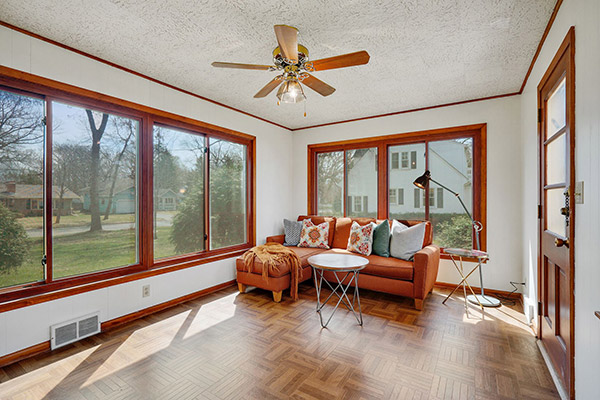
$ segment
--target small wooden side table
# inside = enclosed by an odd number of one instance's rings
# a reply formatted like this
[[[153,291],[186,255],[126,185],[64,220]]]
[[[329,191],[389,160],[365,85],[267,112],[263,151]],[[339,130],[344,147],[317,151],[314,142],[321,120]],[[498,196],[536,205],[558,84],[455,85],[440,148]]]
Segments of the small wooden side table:
[[[455,267],[462,279],[461,281],[443,301],[442,305],[454,294],[456,290],[462,286],[463,290],[466,314],[469,315],[467,295],[466,289],[468,287],[473,296],[469,297],[475,298],[482,311],[482,315],[484,312],[484,307],[479,300],[478,296],[474,292],[467,280],[469,276],[479,268],[481,268],[482,262],[490,258],[489,257],[488,253],[473,249],[445,248],[443,252],[449,255]],[[463,257],[476,258],[478,261],[477,265],[469,272],[465,276],[464,272],[463,261]],[[460,263],[457,263],[455,257],[458,257]]]

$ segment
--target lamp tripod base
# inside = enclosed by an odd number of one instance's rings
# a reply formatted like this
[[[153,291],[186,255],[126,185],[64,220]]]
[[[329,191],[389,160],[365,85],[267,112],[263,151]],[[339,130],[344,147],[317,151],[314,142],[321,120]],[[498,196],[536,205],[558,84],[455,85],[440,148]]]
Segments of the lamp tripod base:
[[[466,297],[468,301],[476,305],[480,304],[485,307],[499,307],[501,304],[500,300],[497,299],[488,295],[470,295]]]

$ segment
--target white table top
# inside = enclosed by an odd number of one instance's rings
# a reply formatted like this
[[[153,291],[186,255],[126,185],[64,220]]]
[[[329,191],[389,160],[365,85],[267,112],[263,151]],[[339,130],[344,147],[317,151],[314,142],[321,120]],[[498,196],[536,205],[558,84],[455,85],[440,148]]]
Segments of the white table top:
[[[308,263],[312,266],[316,268],[328,270],[334,270],[338,271],[343,270],[358,270],[362,269],[368,265],[369,261],[367,258],[359,256],[346,254],[318,254],[308,258]]]
[[[464,257],[470,257],[484,259],[490,258],[489,257],[488,253],[478,250],[472,249],[450,248],[445,248],[444,253],[448,254],[461,256]]]

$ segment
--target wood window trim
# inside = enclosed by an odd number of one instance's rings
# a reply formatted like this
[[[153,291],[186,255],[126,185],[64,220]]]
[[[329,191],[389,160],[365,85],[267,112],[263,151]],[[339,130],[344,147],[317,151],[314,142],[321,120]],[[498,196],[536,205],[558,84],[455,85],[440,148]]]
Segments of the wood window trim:
[[[359,149],[376,147],[379,162],[378,175],[378,196],[377,219],[388,219],[389,168],[388,161],[389,147],[396,145],[422,143],[426,144],[432,141],[445,140],[468,137],[473,138],[473,164],[478,166],[477,171],[473,175],[473,186],[480,189],[473,192],[473,217],[482,223],[483,229],[480,234],[481,250],[487,249],[487,123],[476,124],[429,130],[415,131],[411,132],[332,142],[312,144],[307,146],[307,211],[309,215],[317,215],[317,155],[321,153]],[[423,172],[415,170],[415,178]],[[427,204],[430,196],[425,196]],[[450,258],[442,254],[442,258]]]
[[[89,108],[138,120],[140,124],[139,143],[139,212],[140,223],[138,244],[140,257],[137,264],[53,280],[50,265],[45,266],[48,280],[12,286],[0,289],[0,312],[6,311],[118,284],[170,272],[240,255],[256,244],[256,140],[254,136],[172,113],[35,75],[0,65],[0,89],[45,100],[47,119],[46,126],[50,131],[46,140],[46,170],[51,164],[51,139],[52,113],[48,112],[53,101]],[[247,242],[242,244],[157,260],[153,260],[152,217],[153,195],[152,174],[152,127],[154,123],[162,124],[237,143],[246,145],[246,210]],[[48,246],[47,257],[51,257],[52,245],[51,225],[52,213],[46,213],[46,223],[50,222],[46,242]],[[47,173],[45,178],[46,192],[52,187],[52,173]],[[51,197],[47,195],[45,207],[52,207]]]

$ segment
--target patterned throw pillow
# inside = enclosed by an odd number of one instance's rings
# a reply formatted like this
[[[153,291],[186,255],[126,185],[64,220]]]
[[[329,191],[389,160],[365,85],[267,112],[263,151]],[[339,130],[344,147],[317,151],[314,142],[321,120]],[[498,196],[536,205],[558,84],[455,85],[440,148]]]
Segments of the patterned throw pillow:
[[[285,246],[297,246],[299,242],[302,228],[302,221],[293,221],[285,219],[283,220],[284,226],[285,240],[283,244]]]
[[[352,224],[348,241],[347,250],[368,256],[372,251],[373,240],[374,224],[370,223],[364,226],[360,226],[355,220]]]
[[[297,247],[307,247],[314,248],[329,249],[328,241],[329,229],[329,223],[325,222],[318,225],[314,225],[310,219],[306,219],[302,221],[302,228],[299,242]]]

